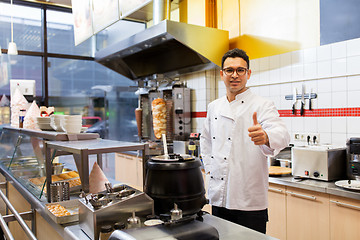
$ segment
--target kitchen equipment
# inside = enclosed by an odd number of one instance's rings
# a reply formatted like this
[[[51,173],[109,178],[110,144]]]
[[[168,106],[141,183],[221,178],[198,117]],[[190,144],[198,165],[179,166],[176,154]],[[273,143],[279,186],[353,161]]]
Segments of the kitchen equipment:
[[[296,115],[296,111],[297,95],[297,90],[294,86],[293,93],[293,97],[292,95],[293,99],[292,97],[293,102],[292,109],[292,114],[295,115]]]
[[[182,218],[182,210],[178,208],[177,204],[175,202],[174,204],[174,209],[173,209],[170,211],[171,215],[170,213],[171,217],[171,220],[178,220]]]
[[[292,174],[294,177],[298,177],[316,179],[326,181],[336,180],[344,178],[346,171],[346,149],[341,147],[337,147],[328,145],[322,146],[296,146],[292,147]]]
[[[62,163],[52,163],[52,175],[62,174],[60,173],[62,173],[64,168],[64,164]]]
[[[51,198],[51,202],[56,202],[65,201],[70,199],[70,191],[69,182],[63,181],[65,182],[59,182],[51,183],[50,186]]]
[[[200,133],[191,133],[190,135],[188,148],[189,152],[189,154],[195,157],[199,157],[200,153]]]
[[[300,114],[301,116],[304,115],[305,105],[305,84],[302,84],[301,100],[301,107]]]
[[[169,214],[175,203],[183,210],[183,216],[198,213],[207,202],[205,195],[205,189],[202,174],[200,169],[201,165],[200,160],[196,159],[189,155],[171,154],[166,158],[164,155],[153,157],[146,163],[146,167],[147,171],[144,189],[147,194],[154,200],[155,215],[165,214]]]
[[[346,144],[347,146],[347,177],[350,179],[360,180],[360,138],[349,138]]]
[[[83,232],[87,234],[87,236],[93,240],[98,240],[101,225],[112,224],[118,222],[127,222],[127,219],[132,216],[133,212],[135,212],[136,216],[140,218],[140,221],[144,221],[148,215],[154,215],[154,201],[147,195],[145,193],[125,185],[121,185],[120,187],[116,186],[113,187],[113,193],[102,192],[97,194],[90,194],[83,198],[79,199],[79,225]],[[128,194],[122,195],[123,192],[132,193]],[[117,192],[118,196],[114,197]]]
[[[120,231],[118,230],[114,231],[108,240],[132,240],[136,239],[147,240],[169,239],[188,240],[215,240],[219,239],[219,234],[217,230],[212,226],[203,222],[197,220],[193,220],[193,221],[182,224],[166,225],[164,224],[148,227],[133,229],[128,229]]]
[[[151,104],[154,99],[158,98],[162,98],[165,100],[167,113],[166,118],[166,137],[168,141],[179,140],[188,140],[191,130],[191,102],[190,89],[182,86],[171,86],[162,89],[164,90],[155,89],[150,91],[150,90],[140,93],[140,101],[142,112],[142,128],[141,126],[142,134],[141,132],[142,139],[146,140],[159,141],[154,135],[153,126],[153,120],[151,108]],[[164,76],[158,75],[157,74],[156,78],[158,82],[162,82],[161,78]]]
[[[134,210],[132,213],[132,216],[127,219],[127,227],[128,229],[132,228],[136,228],[141,227],[141,222],[140,218],[136,216]]]
[[[287,168],[291,168],[291,149],[292,145],[281,150],[276,156],[272,157],[268,157],[269,165],[270,166],[278,166]]]

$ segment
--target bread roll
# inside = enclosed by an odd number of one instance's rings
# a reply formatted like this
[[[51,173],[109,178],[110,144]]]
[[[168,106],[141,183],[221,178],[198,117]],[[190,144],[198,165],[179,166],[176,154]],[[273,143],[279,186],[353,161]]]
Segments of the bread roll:
[[[67,173],[69,175],[73,178],[79,177],[79,174],[75,171],[71,171]]]
[[[154,134],[157,139],[161,139],[162,135],[162,134],[166,134],[166,104],[165,100],[161,98],[158,98],[152,101],[153,125],[154,133]]]
[[[62,177],[60,178],[67,180],[65,179],[69,179],[74,178],[67,173],[63,173],[58,175],[60,176],[58,177]]]

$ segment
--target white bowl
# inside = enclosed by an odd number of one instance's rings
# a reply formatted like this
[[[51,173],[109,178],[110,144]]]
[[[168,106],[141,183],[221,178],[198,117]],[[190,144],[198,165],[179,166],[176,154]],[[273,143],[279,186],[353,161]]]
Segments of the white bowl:
[[[61,126],[62,130],[68,133],[80,133],[81,129],[82,129],[82,125],[80,124],[61,124]]]
[[[67,119],[76,120],[80,120],[78,119],[82,120],[82,115],[64,115],[64,118]]]
[[[49,123],[37,123],[38,127],[42,130],[53,130],[53,129]]]
[[[36,119],[38,123],[50,123],[51,120],[50,117],[37,117]]]

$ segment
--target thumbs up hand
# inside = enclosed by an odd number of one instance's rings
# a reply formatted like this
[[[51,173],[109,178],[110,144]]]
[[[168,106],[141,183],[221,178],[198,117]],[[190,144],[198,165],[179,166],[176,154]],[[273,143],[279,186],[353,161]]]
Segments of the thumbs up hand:
[[[267,133],[263,130],[262,126],[258,123],[257,118],[257,114],[255,111],[253,114],[253,126],[252,126],[248,128],[249,136],[256,146],[257,145],[265,145],[269,146],[269,141]]]

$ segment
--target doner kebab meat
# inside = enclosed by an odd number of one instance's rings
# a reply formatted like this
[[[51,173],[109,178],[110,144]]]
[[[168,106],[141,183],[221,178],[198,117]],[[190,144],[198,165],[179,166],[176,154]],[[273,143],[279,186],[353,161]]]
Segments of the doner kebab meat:
[[[154,133],[154,134],[157,139],[161,139],[162,135],[162,134],[166,134],[166,104],[165,100],[161,98],[158,98],[152,101],[153,125]]]

